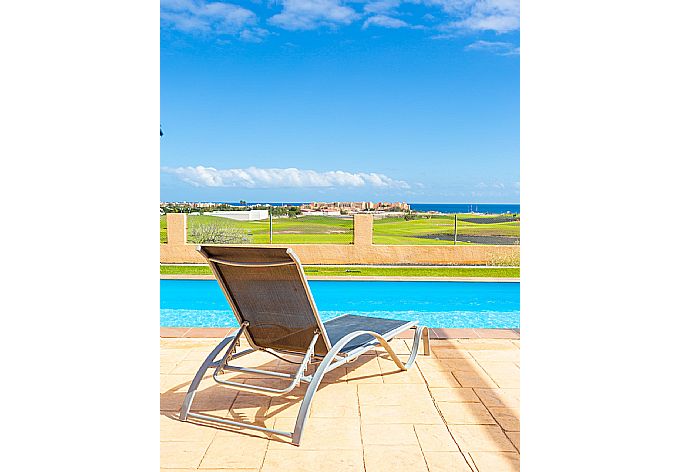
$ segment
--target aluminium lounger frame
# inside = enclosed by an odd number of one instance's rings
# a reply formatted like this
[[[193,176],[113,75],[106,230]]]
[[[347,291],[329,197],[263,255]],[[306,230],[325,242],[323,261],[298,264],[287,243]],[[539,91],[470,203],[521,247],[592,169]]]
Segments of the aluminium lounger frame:
[[[292,261],[286,262],[262,262],[252,263],[227,261],[209,256],[200,245],[196,249],[209,260],[209,264],[240,324],[240,328],[236,332],[222,340],[205,359],[191,383],[180,410],[180,421],[186,421],[191,417],[207,422],[216,423],[262,431],[291,438],[293,445],[299,445],[314,395],[325,374],[347,363],[352,362],[358,357],[380,345],[384,347],[401,372],[407,370],[413,365],[418,352],[419,345],[422,340],[424,355],[430,355],[428,327],[420,326],[418,321],[410,321],[384,333],[365,330],[354,331],[344,336],[331,346],[326,330],[318,315],[314,301],[299,260],[294,252],[289,248],[284,248]],[[307,297],[315,315],[317,325],[307,351],[297,353],[272,349],[255,345],[247,330],[250,322],[240,319],[239,313],[218,269],[217,264],[239,267],[272,267],[291,264],[296,264]],[[248,423],[220,418],[190,411],[195,394],[208,369],[214,369],[212,379],[220,384],[239,390],[274,393],[288,393],[303,382],[309,384],[301,404],[293,432],[276,430]],[[264,351],[278,358],[298,366],[293,374],[283,373],[230,365],[230,361],[257,351]],[[287,387],[281,389],[246,383],[241,383],[220,379],[218,375],[228,370],[282,378],[292,380]],[[403,363],[388,343],[392,338],[409,329],[415,329],[414,341],[407,361]],[[368,334],[372,339],[350,350],[342,352],[346,345],[354,339]],[[324,355],[315,355],[315,347],[320,336],[329,351]],[[245,333],[250,348],[237,353],[240,336]],[[305,375],[310,363],[319,363],[318,369],[311,375]],[[297,362],[287,359],[280,354],[301,355],[302,360]],[[222,356],[218,357],[224,349]]]

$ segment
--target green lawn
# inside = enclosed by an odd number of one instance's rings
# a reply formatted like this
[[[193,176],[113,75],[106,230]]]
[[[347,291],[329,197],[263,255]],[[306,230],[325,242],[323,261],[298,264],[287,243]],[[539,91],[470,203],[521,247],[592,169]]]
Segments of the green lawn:
[[[373,240],[375,244],[390,245],[408,244],[413,245],[446,245],[453,244],[452,239],[454,227],[454,215],[436,215],[429,218],[423,218],[407,221],[399,217],[374,219]],[[273,223],[273,243],[278,244],[351,244],[353,240],[353,219],[321,216],[306,216],[298,218],[274,218]],[[477,237],[492,236],[520,237],[520,221],[512,221],[497,223],[477,223],[461,221],[462,217],[478,220],[496,218],[492,216],[458,214],[458,233]],[[248,232],[253,244],[269,244],[269,220],[244,222],[214,216],[198,215],[189,215],[188,220],[188,231],[200,224],[216,224],[222,226],[239,228]],[[162,215],[160,237],[161,243],[167,242],[166,218]],[[446,239],[434,239],[444,234]],[[457,244],[471,244],[459,240]],[[188,236],[188,242],[193,242]]]
[[[167,220],[165,216],[161,216],[160,219],[160,243],[162,244],[166,244],[167,242]]]
[[[297,218],[273,218],[273,243],[278,244],[322,243],[341,244],[350,244],[353,240],[353,222],[352,218],[344,219],[320,216],[308,216]],[[204,224],[216,224],[222,226],[240,228],[250,233],[251,242],[257,244],[269,244],[269,221],[235,221],[230,219],[215,216],[191,215],[188,218],[188,231],[197,225]]]
[[[352,266],[303,266],[307,276],[423,276],[446,277],[507,277],[520,278],[520,269],[499,267],[495,268],[482,267],[460,268],[449,268],[445,267],[433,268],[403,267],[374,267]],[[207,266],[187,266],[161,265],[160,273],[166,275],[210,275],[212,270]]]
[[[379,219],[374,221],[374,244],[452,244],[452,240],[445,240],[433,239],[433,235],[447,235],[448,238],[452,238],[454,230],[454,215],[440,215],[406,221],[400,217]],[[458,234],[464,234],[474,236],[499,236],[520,237],[520,223],[515,221],[499,223],[473,223],[461,221],[461,218],[492,219],[492,216],[483,216],[458,214]]]

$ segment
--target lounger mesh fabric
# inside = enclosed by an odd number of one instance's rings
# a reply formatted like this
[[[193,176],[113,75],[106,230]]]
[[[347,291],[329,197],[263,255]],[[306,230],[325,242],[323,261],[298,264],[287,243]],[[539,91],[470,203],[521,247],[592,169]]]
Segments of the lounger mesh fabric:
[[[217,263],[213,263],[220,276],[220,283],[226,285],[226,293],[237,309],[239,318],[249,322],[248,332],[255,346],[300,353],[304,353],[318,328],[317,319],[302,282],[300,269],[288,255],[285,248],[247,248],[204,246],[203,248],[208,257],[235,263],[289,263],[291,264],[272,267],[239,267]],[[329,348],[321,335],[315,347],[315,355],[325,355]]]
[[[340,339],[353,332],[361,330],[372,331],[382,335],[408,323],[407,321],[394,320],[374,317],[351,315],[345,315],[340,317],[324,322],[324,326],[331,344],[336,344]],[[362,335],[348,342],[341,350],[341,352],[348,352],[369,342],[375,339],[370,335]]]

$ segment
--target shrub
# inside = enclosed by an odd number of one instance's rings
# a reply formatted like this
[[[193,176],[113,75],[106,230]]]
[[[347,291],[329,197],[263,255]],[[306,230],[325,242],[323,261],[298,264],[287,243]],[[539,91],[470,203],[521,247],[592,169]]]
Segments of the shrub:
[[[518,252],[508,254],[494,253],[490,253],[487,263],[487,265],[492,266],[505,266],[520,267],[520,253]]]
[[[244,244],[251,243],[252,239],[248,232],[239,228],[223,226],[216,224],[202,224],[197,226],[192,227],[189,232],[189,241],[193,243],[202,244]]]

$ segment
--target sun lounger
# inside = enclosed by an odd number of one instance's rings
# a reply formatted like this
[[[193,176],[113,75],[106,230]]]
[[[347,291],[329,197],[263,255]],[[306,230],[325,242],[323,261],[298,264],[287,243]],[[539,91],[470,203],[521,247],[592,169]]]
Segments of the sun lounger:
[[[190,418],[258,430],[289,437],[294,445],[299,445],[314,395],[325,374],[354,360],[359,356],[379,346],[384,347],[401,372],[413,366],[422,338],[424,354],[429,356],[429,337],[427,328],[419,325],[419,321],[403,321],[363,316],[345,315],[323,322],[320,318],[301,265],[292,249],[281,247],[236,247],[203,245],[196,248],[207,260],[240,325],[240,329],[219,343],[204,361],[190,385],[180,411],[180,419],[185,422]],[[298,415],[293,432],[280,431],[244,422],[235,421],[190,411],[199,384],[211,368],[215,382],[235,389],[258,392],[285,393],[292,391],[303,382],[308,384]],[[297,366],[293,374],[230,365],[233,360],[257,351],[264,351],[286,361],[286,355],[301,355],[301,361],[289,361]],[[226,371],[242,372],[285,379],[287,385],[283,388],[274,388],[263,385],[252,384],[250,380],[236,382],[219,377]],[[414,339],[409,358],[404,364],[389,344],[390,339],[410,329],[415,329]],[[250,348],[237,353],[241,335],[246,338]],[[314,374],[306,375],[309,364],[318,364]]]

